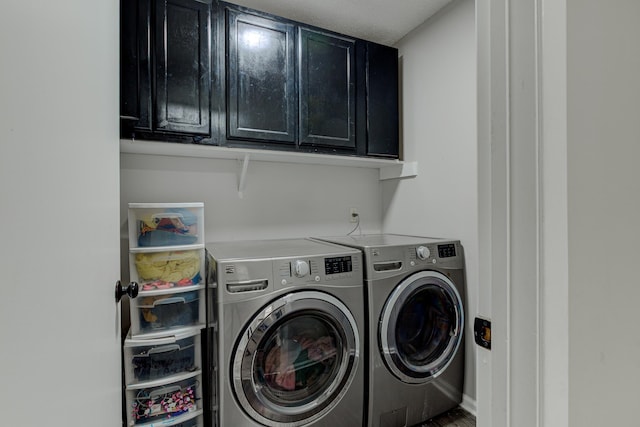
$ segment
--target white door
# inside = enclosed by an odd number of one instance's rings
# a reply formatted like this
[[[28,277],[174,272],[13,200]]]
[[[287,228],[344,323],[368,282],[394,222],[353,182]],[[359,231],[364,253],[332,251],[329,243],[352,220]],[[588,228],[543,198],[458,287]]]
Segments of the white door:
[[[4,227],[0,241],[0,383],[0,409],[3,426],[85,426],[112,427],[121,425],[120,309],[114,299],[114,285],[120,274],[119,259],[118,40],[118,0],[110,0],[88,3],[78,0],[33,3],[20,0],[6,0],[0,15],[0,176],[0,209]]]

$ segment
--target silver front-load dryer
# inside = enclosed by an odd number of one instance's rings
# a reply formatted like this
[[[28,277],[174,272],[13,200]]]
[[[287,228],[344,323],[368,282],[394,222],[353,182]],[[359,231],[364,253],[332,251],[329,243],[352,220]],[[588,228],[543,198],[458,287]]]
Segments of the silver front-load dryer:
[[[465,278],[463,250],[459,241],[387,234],[329,237],[321,239],[360,249],[364,253],[367,308],[367,341],[368,355],[366,380],[368,391],[368,423],[374,427],[401,427],[419,424],[458,405],[462,400],[464,373],[464,320]]]
[[[210,287],[214,288],[211,314],[217,334],[213,342],[217,343],[212,363],[212,412],[221,427],[273,426],[284,427],[308,426],[349,427],[364,425],[364,370],[362,356],[364,333],[363,271],[362,253],[352,248],[305,239],[210,243],[206,245]]]

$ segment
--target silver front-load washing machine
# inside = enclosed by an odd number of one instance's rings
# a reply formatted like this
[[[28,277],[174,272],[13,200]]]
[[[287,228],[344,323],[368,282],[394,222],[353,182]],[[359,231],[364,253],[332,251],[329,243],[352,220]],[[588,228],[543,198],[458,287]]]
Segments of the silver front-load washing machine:
[[[306,239],[275,240],[214,243],[207,244],[209,285],[213,299],[210,305],[210,316],[215,333],[212,341],[215,348],[211,363],[213,417],[222,427],[276,426],[281,427],[309,426],[348,427],[364,425],[364,370],[362,356],[364,333],[363,271],[362,253],[352,248]]]
[[[364,253],[368,334],[365,343],[368,353],[366,381],[368,390],[368,424],[374,427],[404,427],[421,423],[458,405],[462,400],[464,373],[464,348],[463,335],[464,325],[465,271],[463,250],[459,241],[387,234],[320,238],[329,241],[359,249]]]

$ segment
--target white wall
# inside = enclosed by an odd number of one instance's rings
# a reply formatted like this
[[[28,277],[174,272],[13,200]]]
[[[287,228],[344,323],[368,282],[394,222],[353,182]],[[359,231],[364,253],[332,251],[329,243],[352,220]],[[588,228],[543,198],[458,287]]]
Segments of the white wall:
[[[205,203],[205,235],[207,241],[243,240],[336,235],[348,234],[356,225],[349,222],[349,208],[358,208],[361,219],[360,225],[363,232],[381,232],[381,197],[377,169],[316,165],[293,164],[250,161],[243,198],[239,198],[237,178],[241,166],[234,160],[186,158],[129,154],[121,154],[121,232],[126,236],[126,210],[128,202],[173,202],[200,201]]]
[[[638,425],[638,398],[640,394],[640,339],[638,313],[640,290],[638,270],[640,255],[640,166],[640,42],[640,2],[633,0],[619,0],[604,2],[596,0],[569,0],[567,4],[568,134],[567,153],[569,264],[569,404],[570,426]]]
[[[383,182],[383,230],[387,232],[460,239],[465,249],[467,272],[467,331],[472,331],[472,322],[477,313],[478,267],[478,211],[476,101],[476,49],[474,0],[456,0],[397,43],[401,58],[402,104],[403,127],[402,131],[404,160],[419,161],[419,174],[415,179]],[[469,410],[475,405],[475,346],[472,333],[467,333],[467,342],[465,393]]]

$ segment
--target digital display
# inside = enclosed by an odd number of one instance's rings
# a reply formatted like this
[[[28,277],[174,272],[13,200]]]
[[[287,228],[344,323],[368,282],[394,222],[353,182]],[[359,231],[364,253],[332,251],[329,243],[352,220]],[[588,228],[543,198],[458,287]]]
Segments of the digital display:
[[[455,257],[456,253],[455,244],[446,244],[444,245],[438,245],[438,254],[440,258]]]
[[[325,274],[328,275],[341,273],[352,272],[352,256],[344,256],[346,257],[341,257],[325,258]]]

